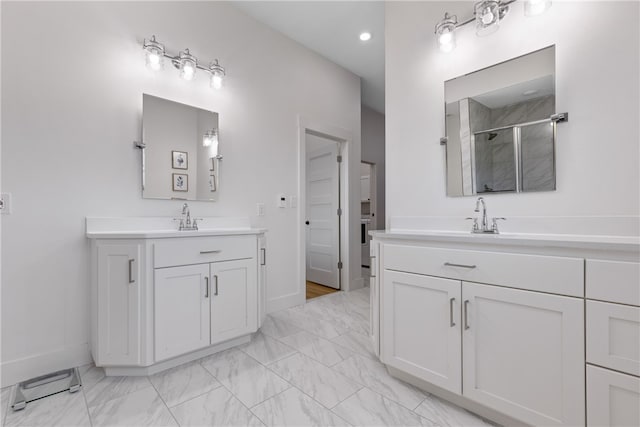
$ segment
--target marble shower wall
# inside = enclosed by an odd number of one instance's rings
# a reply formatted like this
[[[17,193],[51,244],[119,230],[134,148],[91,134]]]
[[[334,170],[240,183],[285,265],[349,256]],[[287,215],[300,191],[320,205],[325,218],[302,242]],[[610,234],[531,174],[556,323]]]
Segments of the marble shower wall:
[[[477,190],[481,193],[485,187],[492,191],[515,191],[515,166],[513,140],[513,128],[495,132],[495,136],[489,141],[490,133],[476,136],[476,170],[475,177]],[[546,124],[528,126],[521,129],[522,174],[523,173],[522,191],[539,191],[555,189],[553,134],[553,126]],[[555,95],[549,95],[502,107],[491,109],[473,99],[469,99],[470,124],[473,132],[544,119],[555,113]]]

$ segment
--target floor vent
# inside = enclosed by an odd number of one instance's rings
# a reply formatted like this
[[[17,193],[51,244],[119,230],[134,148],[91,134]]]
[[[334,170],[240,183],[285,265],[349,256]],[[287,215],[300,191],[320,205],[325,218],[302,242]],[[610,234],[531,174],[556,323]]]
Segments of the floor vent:
[[[60,393],[65,392],[75,393],[82,387],[81,378],[77,368],[73,368],[55,372],[41,376],[19,383],[14,387],[11,402],[11,406],[14,411],[22,410],[26,407],[27,403]]]

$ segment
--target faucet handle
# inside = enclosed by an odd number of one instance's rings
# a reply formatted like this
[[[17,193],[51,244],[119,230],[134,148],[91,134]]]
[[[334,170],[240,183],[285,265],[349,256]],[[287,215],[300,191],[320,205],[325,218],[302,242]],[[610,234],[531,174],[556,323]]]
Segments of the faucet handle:
[[[472,231],[473,232],[478,230],[479,228],[478,222],[478,218],[474,217],[468,217],[464,219],[467,220],[473,220]]]
[[[498,226],[497,221],[500,220],[507,220],[507,218],[501,217],[493,217],[492,220],[492,231],[496,233],[498,233]]]
[[[174,218],[171,220],[175,221],[179,221],[179,230],[182,230],[184,227],[184,219],[182,218]]]
[[[192,227],[196,230],[198,230],[198,226],[197,221],[203,221],[203,218],[193,218],[192,223]]]

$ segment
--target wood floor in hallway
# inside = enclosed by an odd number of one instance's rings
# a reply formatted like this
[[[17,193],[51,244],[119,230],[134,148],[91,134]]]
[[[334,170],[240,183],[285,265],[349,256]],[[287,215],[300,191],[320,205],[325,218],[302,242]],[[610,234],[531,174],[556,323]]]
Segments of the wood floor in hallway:
[[[306,298],[307,300],[336,292],[339,290],[333,288],[321,285],[314,282],[306,281]]]

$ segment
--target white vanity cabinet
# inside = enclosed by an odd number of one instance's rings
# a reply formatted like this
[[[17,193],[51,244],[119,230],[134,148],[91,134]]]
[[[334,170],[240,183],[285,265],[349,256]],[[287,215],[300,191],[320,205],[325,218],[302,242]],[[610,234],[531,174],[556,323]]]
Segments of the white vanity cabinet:
[[[99,344],[95,346],[94,357],[96,364],[106,361],[113,365],[138,365],[142,359],[141,344],[142,314],[140,310],[140,305],[143,295],[143,284],[145,279],[144,266],[144,247],[140,242],[132,241],[123,241],[101,245],[96,248],[96,257],[94,261],[97,285],[96,294],[92,305],[95,318],[93,334],[94,338],[100,337]]]
[[[92,330],[91,349],[96,365],[105,368],[107,375],[148,375],[248,341],[251,334],[258,330],[260,319],[264,314],[265,244],[263,231],[246,229],[241,231],[203,232],[87,232],[92,241],[92,257],[93,273],[91,299],[92,315]]]
[[[384,280],[382,296],[384,311],[383,333],[385,338],[382,352],[385,363],[454,393],[462,393],[462,382],[461,359],[462,355],[460,310],[461,292],[461,281],[388,270],[384,272]]]
[[[581,299],[508,288],[464,282],[462,286],[462,299],[463,395],[495,410],[534,425],[584,425],[584,326],[583,303]]]
[[[587,426],[640,426],[640,263],[593,259],[586,259],[586,330]]]
[[[456,396],[515,420],[532,425],[563,425],[572,426],[585,425],[584,325],[584,258],[481,250],[479,246],[457,247],[442,247],[423,244],[402,244],[396,241],[377,241],[380,253],[380,325],[381,359],[387,366],[417,379],[420,385],[428,384],[427,391],[447,397]],[[563,295],[549,293],[556,288]]]

